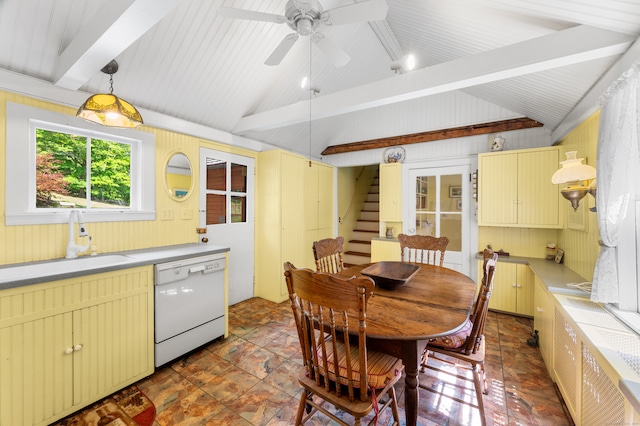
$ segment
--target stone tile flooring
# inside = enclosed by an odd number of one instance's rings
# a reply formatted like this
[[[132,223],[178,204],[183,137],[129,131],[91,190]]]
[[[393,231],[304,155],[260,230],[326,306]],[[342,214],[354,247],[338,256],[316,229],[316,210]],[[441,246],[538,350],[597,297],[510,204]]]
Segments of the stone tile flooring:
[[[299,387],[296,376],[301,364],[296,331],[288,301],[280,304],[255,298],[230,307],[229,320],[230,333],[228,338],[219,340],[199,349],[184,357],[159,369],[151,376],[136,384],[153,401],[157,409],[155,426],[194,425],[292,425],[297,407]],[[527,346],[526,341],[532,330],[532,319],[490,312],[485,330],[487,341],[487,367],[489,395],[484,396],[487,425],[573,425],[567,417],[544,365],[538,349]],[[419,425],[480,425],[479,411],[431,392],[420,390]],[[474,395],[472,382],[465,387],[429,373],[420,374],[420,381],[470,399]],[[404,407],[403,379],[396,387],[404,425]],[[318,414],[309,424],[318,425],[336,424]]]

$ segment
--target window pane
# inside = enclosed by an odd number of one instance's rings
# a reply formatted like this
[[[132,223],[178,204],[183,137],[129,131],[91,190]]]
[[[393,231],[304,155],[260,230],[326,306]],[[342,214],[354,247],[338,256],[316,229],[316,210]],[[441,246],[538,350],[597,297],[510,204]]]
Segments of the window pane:
[[[246,197],[235,196],[231,196],[231,223],[241,223],[246,222]]]
[[[462,179],[461,175],[441,175],[441,188],[440,207],[442,212],[450,212],[459,211],[462,209],[458,209],[458,203],[462,198]]]
[[[69,134],[40,129],[36,129],[36,207],[41,208],[74,207],[86,207],[86,157],[86,151],[87,141],[86,137],[76,136]]]
[[[247,172],[247,167],[243,165],[231,163],[231,192],[246,192],[247,184],[246,186]]]
[[[91,175],[90,179],[91,193],[91,208],[121,208],[130,206],[130,191],[131,183],[130,174],[131,150],[129,145],[125,144],[95,139],[91,139]]]
[[[207,189],[211,190],[226,191],[226,172],[227,164],[224,162],[219,162],[218,160],[207,158]]]
[[[462,222],[461,223],[462,215],[460,214],[442,214],[440,224],[441,228],[440,231],[440,235],[449,238],[449,243],[446,250],[457,251],[461,251],[462,249],[461,238]]]
[[[206,209],[206,225],[218,224],[222,224],[226,223],[226,195],[211,194],[207,194],[206,199],[207,204]]]
[[[436,228],[436,215],[432,213],[424,213],[416,212],[416,235],[424,235],[435,236]]]

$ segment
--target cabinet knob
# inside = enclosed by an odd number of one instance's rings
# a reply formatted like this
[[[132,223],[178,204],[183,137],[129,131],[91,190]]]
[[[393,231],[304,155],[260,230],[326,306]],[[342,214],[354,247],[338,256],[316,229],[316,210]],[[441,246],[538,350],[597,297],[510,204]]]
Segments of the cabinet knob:
[[[517,285],[517,288],[522,288],[522,286],[521,285]]]
[[[64,353],[68,355],[73,353],[73,348],[69,347],[70,348],[65,349]]]
[[[514,282],[512,285],[513,288],[516,288],[517,286],[516,282],[515,284]]]
[[[83,347],[83,345],[79,344],[78,344],[74,346],[73,350],[76,351],[80,351]]]
[[[536,307],[537,311],[537,312],[541,313],[545,311],[540,307]]]

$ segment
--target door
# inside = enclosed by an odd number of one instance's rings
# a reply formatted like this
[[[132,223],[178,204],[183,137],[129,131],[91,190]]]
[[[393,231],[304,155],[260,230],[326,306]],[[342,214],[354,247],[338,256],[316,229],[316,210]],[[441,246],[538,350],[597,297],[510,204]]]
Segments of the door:
[[[200,228],[206,228],[206,235],[201,236],[208,238],[209,244],[229,247],[228,270],[229,306],[253,297],[254,277],[254,159],[246,157],[205,148],[200,149],[200,199],[199,218]]]
[[[429,235],[437,237],[444,236],[449,237],[449,243],[446,250],[444,266],[469,275],[470,264],[469,229],[470,216],[469,212],[470,198],[469,165],[449,167],[416,168],[408,170],[409,193],[407,199],[409,217],[404,226],[403,232],[410,235]]]

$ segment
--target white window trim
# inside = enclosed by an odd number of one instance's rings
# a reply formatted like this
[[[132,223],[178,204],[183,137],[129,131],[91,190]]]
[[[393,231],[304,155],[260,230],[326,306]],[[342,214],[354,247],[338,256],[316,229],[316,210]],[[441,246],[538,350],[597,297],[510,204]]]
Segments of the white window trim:
[[[49,123],[60,129],[82,129],[92,137],[109,140],[115,136],[117,140],[131,142],[131,205],[125,209],[81,209],[86,222],[107,222],[149,220],[155,220],[155,136],[150,133],[128,129],[110,128],[106,131],[99,131],[96,126],[80,118],[7,101],[6,127],[6,226],[66,223],[70,213],[65,209],[35,209],[35,141],[31,130],[33,125],[39,123]]]

